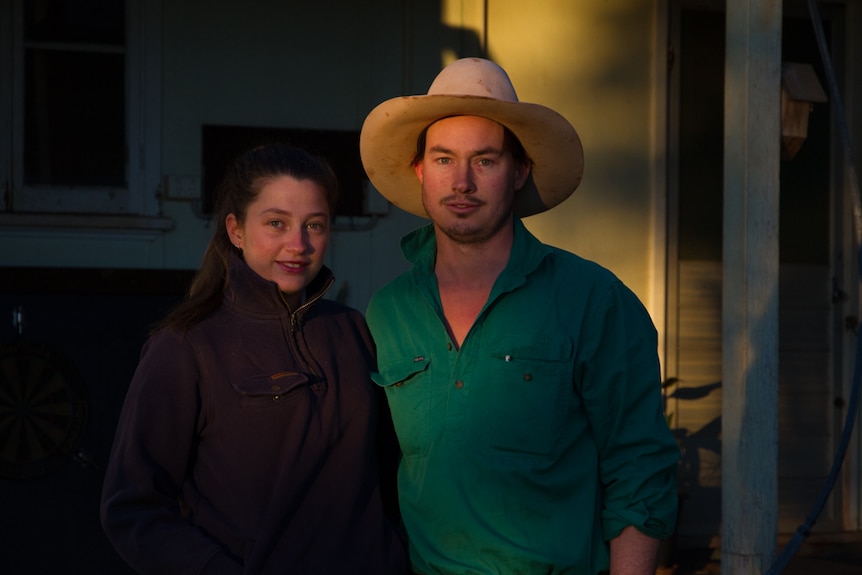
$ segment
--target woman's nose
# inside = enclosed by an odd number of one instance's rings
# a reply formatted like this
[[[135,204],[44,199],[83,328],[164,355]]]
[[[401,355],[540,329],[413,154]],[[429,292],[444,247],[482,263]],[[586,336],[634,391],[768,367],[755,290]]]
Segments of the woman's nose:
[[[289,230],[285,239],[285,248],[295,253],[303,253],[308,249],[309,243],[306,230],[304,228]]]

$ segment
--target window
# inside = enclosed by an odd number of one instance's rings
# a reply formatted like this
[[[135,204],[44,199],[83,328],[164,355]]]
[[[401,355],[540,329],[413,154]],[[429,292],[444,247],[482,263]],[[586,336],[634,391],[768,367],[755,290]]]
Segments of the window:
[[[79,214],[119,216],[157,216],[159,212],[158,189],[160,175],[159,156],[160,0],[0,0],[0,71],[0,109],[4,140],[0,145],[0,173],[4,186],[2,211],[13,214]]]
[[[215,207],[217,186],[224,174],[224,169],[236,155],[250,147],[268,142],[278,142],[296,145],[329,161],[338,179],[340,191],[338,204],[335,208],[335,216],[353,217],[369,215],[366,197],[368,182],[359,153],[359,130],[335,130],[234,126],[203,125],[202,132],[203,177],[202,182],[202,215],[211,217]]]

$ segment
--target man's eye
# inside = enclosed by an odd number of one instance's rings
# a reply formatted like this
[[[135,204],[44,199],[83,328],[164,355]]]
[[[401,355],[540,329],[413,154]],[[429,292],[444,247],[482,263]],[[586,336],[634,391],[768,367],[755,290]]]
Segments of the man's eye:
[[[272,226],[270,227],[278,228],[282,226],[282,222],[278,220],[271,220],[267,222],[267,225]]]
[[[485,158],[483,158],[478,160],[479,165],[485,167],[491,166],[494,162],[492,160]]]

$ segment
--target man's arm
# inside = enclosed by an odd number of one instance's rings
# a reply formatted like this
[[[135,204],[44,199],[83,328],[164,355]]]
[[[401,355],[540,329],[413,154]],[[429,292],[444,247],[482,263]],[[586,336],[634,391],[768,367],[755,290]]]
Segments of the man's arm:
[[[628,526],[615,538],[610,541],[610,575],[654,575],[656,571],[660,541],[644,534],[632,526]]]

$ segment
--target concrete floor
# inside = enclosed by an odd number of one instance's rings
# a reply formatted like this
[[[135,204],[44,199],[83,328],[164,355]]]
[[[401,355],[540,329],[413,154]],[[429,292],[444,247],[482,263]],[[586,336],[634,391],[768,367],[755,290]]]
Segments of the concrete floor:
[[[862,575],[862,544],[855,542],[841,545],[807,547],[803,546],[782,570],[780,575]],[[658,575],[721,575],[720,553],[715,550],[689,550],[680,552],[674,569],[659,571]]]
[[[824,557],[810,557],[800,556],[793,558],[781,575],[858,575],[862,574],[862,555],[848,556]]]

